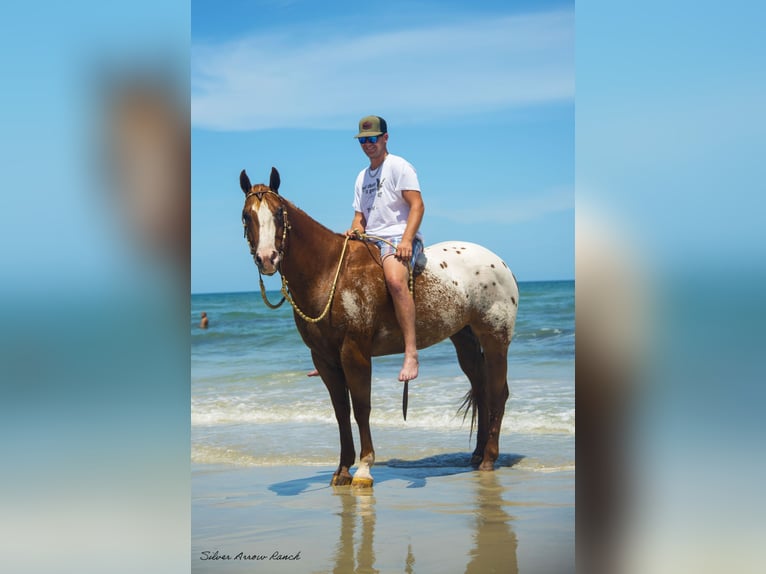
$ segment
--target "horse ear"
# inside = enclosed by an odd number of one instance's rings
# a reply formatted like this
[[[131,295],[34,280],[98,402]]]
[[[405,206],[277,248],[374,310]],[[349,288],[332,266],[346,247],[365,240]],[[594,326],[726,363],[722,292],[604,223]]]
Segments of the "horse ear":
[[[240,185],[242,189],[245,194],[249,193],[252,189],[252,186],[248,176],[247,175],[245,170],[243,169],[240,175]]]
[[[269,188],[274,192],[277,193],[280,185],[281,181],[279,173],[275,167],[272,167],[270,178]]]

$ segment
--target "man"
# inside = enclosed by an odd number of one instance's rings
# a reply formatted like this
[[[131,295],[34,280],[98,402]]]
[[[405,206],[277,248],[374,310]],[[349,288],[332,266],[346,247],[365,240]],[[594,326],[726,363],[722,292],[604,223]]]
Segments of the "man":
[[[357,232],[379,237],[391,242],[395,248],[383,241],[376,242],[380,249],[386,283],[393,300],[396,316],[404,337],[405,350],[403,365],[399,375],[399,381],[410,381],[418,376],[418,358],[415,327],[415,304],[409,289],[409,269],[423,249],[423,242],[419,229],[424,213],[424,205],[416,172],[412,165],[403,158],[389,153],[387,149],[388,135],[386,120],[378,116],[366,116],[359,121],[359,132],[356,136],[363,151],[369,159],[370,165],[359,173],[356,180],[353,206],[355,214],[351,227],[345,234],[352,236]]]

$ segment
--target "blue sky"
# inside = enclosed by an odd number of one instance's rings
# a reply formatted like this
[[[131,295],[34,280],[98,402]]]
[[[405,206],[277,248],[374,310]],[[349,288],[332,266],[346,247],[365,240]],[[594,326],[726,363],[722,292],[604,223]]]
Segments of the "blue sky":
[[[258,275],[242,237],[240,218],[243,196],[238,185],[239,170],[246,168],[253,182],[266,181],[272,165],[281,172],[283,194],[323,224],[341,233],[351,224],[353,181],[367,161],[353,137],[359,118],[370,113],[383,116],[389,122],[389,151],[407,158],[417,169],[427,209],[422,228],[427,245],[452,238],[478,242],[497,252],[509,264],[520,281],[574,278],[574,7],[572,3],[438,2],[390,2],[383,5],[337,2],[326,4],[299,1],[231,2],[224,11],[217,2],[192,2],[191,91],[192,131],[192,293],[257,290]],[[277,287],[275,277],[266,285]]]

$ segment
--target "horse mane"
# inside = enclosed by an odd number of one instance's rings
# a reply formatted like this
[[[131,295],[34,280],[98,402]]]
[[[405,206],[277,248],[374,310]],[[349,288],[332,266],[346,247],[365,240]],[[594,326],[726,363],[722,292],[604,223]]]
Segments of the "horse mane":
[[[271,193],[279,198],[279,202],[284,206],[289,207],[288,218],[291,212],[297,212],[301,215],[317,225],[323,231],[338,236],[343,235],[331,230],[299,208],[292,202],[283,195],[279,193],[279,188],[281,184],[281,178],[277,169],[272,166],[269,183],[268,185],[261,183],[253,186],[244,168],[240,174],[240,187],[247,197],[254,194],[258,195],[266,193]]]
[[[288,207],[288,221],[292,219],[292,214],[296,212],[314,223],[321,228],[321,230],[333,235],[343,238],[343,234],[333,231],[317,220],[308,214],[285,197],[280,194],[281,202]]]

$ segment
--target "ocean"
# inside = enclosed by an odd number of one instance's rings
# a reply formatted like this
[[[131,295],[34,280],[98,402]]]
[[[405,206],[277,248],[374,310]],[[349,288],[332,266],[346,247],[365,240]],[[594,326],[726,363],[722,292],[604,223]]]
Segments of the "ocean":
[[[266,308],[258,291],[245,293],[194,294],[191,298],[191,452],[193,469],[290,465],[318,466],[334,471],[339,455],[338,430],[328,394],[320,378],[306,376],[313,367],[309,352],[297,332],[289,303],[276,310]],[[541,473],[575,471],[574,281],[519,282],[520,296],[518,316],[508,361],[509,398],[501,431],[499,464]],[[456,413],[470,385],[458,365],[453,346],[449,340],[420,351],[420,376],[410,383],[407,421],[402,420],[402,386],[397,380],[402,355],[373,358],[371,426],[377,464],[429,459],[435,466],[467,463],[476,441],[470,435],[470,414],[466,420]],[[209,329],[198,328],[202,310],[209,316]],[[269,292],[270,301],[279,301],[278,292]],[[358,433],[353,423],[356,447],[359,453]]]

